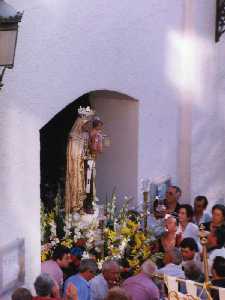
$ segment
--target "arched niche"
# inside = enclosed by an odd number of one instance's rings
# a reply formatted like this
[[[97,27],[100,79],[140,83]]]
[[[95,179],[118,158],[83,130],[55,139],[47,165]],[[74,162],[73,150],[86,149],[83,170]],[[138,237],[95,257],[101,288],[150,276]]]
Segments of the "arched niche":
[[[64,198],[64,189],[66,169],[66,152],[68,135],[77,117],[77,110],[79,106],[91,106],[104,123],[105,132],[108,134],[111,140],[111,146],[104,151],[97,161],[97,177],[96,181],[97,189],[97,195],[101,203],[104,203],[106,195],[110,196],[114,187],[116,187],[119,205],[126,194],[137,199],[138,158],[138,101],[124,94],[113,91],[103,90],[88,92],[75,100],[54,116],[40,131],[40,157],[41,179],[40,183],[41,199],[45,207],[51,210],[54,206],[54,200],[58,191]]]

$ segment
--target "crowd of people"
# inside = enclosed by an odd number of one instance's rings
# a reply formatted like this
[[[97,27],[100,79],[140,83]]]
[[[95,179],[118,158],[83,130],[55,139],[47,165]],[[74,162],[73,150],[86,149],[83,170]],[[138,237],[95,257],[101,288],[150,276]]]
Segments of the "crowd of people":
[[[163,283],[157,279],[163,274],[180,278],[192,280],[200,283],[204,281],[203,255],[199,235],[199,226],[203,224],[208,237],[207,247],[208,263],[211,282],[214,286],[225,287],[225,205],[217,204],[212,207],[211,213],[207,212],[208,201],[205,196],[197,196],[194,200],[194,205],[180,203],[181,189],[176,186],[169,186],[163,205],[156,199],[153,206],[153,213],[149,216],[148,223],[156,238],[156,248],[165,255],[154,263],[150,260],[143,261],[138,274],[133,274],[127,270],[121,262],[115,259],[106,260],[99,271],[95,256],[87,259],[82,259],[82,247],[76,247],[69,249],[61,245],[56,247],[51,259],[42,263],[40,275],[35,279],[34,286],[36,294],[34,298],[26,288],[19,288],[12,294],[12,300],[52,300],[56,299],[77,300],[155,300],[164,299],[167,292]],[[218,290],[212,290],[211,295],[214,300],[219,300]],[[180,291],[185,293],[185,285],[180,284]]]

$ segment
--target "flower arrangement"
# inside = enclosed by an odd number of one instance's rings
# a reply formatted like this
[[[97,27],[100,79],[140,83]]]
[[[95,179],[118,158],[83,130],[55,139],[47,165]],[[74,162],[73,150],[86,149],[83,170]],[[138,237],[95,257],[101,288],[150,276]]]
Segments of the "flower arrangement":
[[[105,242],[107,245],[107,257],[113,257],[121,260],[126,262],[132,270],[136,273],[138,272],[141,265],[146,259],[151,258],[154,262],[158,259],[162,258],[162,253],[157,252],[153,249],[155,249],[154,237],[153,239],[151,232],[144,233],[141,225],[140,216],[136,211],[128,211],[128,213],[122,215],[122,219],[119,218],[115,221],[114,228],[108,226],[105,230]]]
[[[98,259],[99,266],[103,263],[105,259],[114,258],[119,259],[135,272],[138,272],[140,266],[144,260],[151,258],[154,262],[163,255],[154,251],[154,238],[151,232],[144,233],[141,223],[141,216],[137,211],[128,209],[130,203],[133,199],[125,196],[123,203],[123,207],[118,211],[116,211],[117,203],[117,197],[114,189],[110,200],[105,204],[105,220],[103,221],[98,210],[98,205],[94,204],[95,215],[88,215],[92,218],[86,219],[78,214],[70,215],[65,219],[64,211],[60,210],[58,206],[51,212],[46,212],[42,207],[41,212],[42,244],[41,253],[41,260],[44,261],[50,258],[56,245],[60,244],[72,248],[73,246],[81,244],[85,251],[83,256],[90,257],[90,253],[93,248],[99,254]],[[59,224],[61,227],[59,231]]]

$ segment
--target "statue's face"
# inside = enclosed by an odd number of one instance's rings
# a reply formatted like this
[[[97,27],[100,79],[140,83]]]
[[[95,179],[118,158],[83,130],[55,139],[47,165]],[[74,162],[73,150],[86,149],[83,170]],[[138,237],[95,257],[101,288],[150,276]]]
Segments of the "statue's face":
[[[91,122],[87,121],[87,122],[83,124],[82,129],[82,131],[87,132],[91,129]]]

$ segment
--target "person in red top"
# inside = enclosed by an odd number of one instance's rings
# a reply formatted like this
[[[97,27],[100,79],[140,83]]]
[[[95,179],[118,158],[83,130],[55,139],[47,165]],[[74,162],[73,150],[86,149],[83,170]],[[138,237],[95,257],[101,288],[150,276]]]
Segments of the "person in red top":
[[[60,298],[56,298],[53,296],[58,294],[58,288],[55,283],[52,279],[49,274],[45,273],[43,273],[37,277],[34,283],[34,285],[37,296],[33,297],[33,300],[61,300]],[[77,291],[76,287],[71,284],[72,285],[68,285],[65,295],[64,300],[78,300]]]

